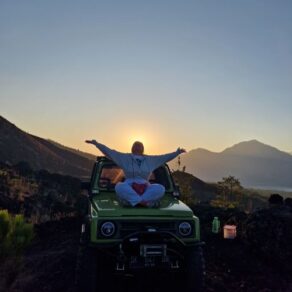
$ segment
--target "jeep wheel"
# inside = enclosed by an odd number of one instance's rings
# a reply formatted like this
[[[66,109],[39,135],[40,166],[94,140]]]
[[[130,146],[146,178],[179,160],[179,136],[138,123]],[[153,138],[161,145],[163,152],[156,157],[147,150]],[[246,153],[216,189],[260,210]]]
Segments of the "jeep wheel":
[[[97,258],[96,254],[94,250],[84,245],[85,246],[80,246],[79,249],[77,257],[76,271],[75,280],[76,288],[77,292],[85,291],[92,292],[96,292],[97,284]]]
[[[110,259],[97,250],[89,247],[85,245],[79,247],[77,259],[76,271],[75,280],[75,285],[77,292],[97,292],[112,291],[115,287],[115,281],[111,280],[112,274],[112,263]]]
[[[195,247],[191,249],[190,249],[187,253],[185,265],[185,273],[184,277],[185,282],[186,292],[200,292],[204,291],[204,287],[205,267],[205,263],[203,255],[203,252],[201,247]]]

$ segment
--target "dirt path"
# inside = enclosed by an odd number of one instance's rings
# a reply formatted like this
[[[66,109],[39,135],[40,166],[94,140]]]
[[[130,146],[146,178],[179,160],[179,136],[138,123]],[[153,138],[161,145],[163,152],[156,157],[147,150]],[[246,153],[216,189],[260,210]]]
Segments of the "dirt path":
[[[60,291],[65,292],[74,291],[74,278],[76,257],[78,248],[80,222],[75,219],[68,219],[57,222],[49,222],[37,228],[37,236],[33,244],[27,252],[24,258],[23,266],[11,286],[5,291],[18,292],[56,292]],[[292,291],[291,281],[288,275],[280,269],[272,264],[258,258],[256,254],[252,253],[241,241],[234,240],[229,241],[213,235],[209,233],[203,234],[203,238],[206,242],[205,253],[207,271],[206,278],[206,292],[218,291],[231,292],[241,291],[260,292],[287,292]],[[156,275],[149,277],[145,275],[145,277],[135,278],[128,277],[122,280],[117,280],[118,292],[129,291],[149,292],[168,291],[179,291],[179,287],[175,287],[176,279],[173,275]]]

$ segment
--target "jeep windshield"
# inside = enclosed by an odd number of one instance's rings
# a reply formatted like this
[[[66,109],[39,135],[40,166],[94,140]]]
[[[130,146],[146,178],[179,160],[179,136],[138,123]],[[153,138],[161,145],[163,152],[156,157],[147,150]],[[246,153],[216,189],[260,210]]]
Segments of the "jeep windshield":
[[[125,176],[123,171],[120,167],[110,161],[109,163],[104,163],[101,167],[97,172],[94,179],[93,189],[97,189],[105,191],[114,191],[116,184],[125,180]],[[150,176],[149,181],[151,184],[158,183],[164,186],[167,192],[173,191],[171,178],[170,177],[169,170],[167,166],[161,166],[153,171]]]

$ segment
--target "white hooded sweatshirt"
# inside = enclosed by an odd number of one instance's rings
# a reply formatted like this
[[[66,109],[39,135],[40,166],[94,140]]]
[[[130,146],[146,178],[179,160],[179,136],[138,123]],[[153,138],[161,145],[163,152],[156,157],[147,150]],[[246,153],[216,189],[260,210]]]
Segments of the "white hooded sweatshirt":
[[[162,155],[135,155],[131,153],[124,153],[111,149],[104,145],[100,143],[96,142],[94,145],[104,154],[112,160],[119,166],[123,169],[124,173],[125,173],[126,179],[148,180],[152,172],[157,168],[167,162],[173,159],[183,152],[179,148],[174,152]]]

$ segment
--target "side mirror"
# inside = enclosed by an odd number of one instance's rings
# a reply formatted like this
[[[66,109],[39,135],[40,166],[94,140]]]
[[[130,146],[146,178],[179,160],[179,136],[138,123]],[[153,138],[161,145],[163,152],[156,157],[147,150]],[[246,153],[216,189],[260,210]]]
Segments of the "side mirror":
[[[180,188],[178,184],[175,184],[174,187],[173,196],[177,198],[181,197],[180,196]]]
[[[85,190],[89,191],[90,187],[90,182],[86,181],[87,182],[84,181],[82,182],[81,183],[81,190]]]

